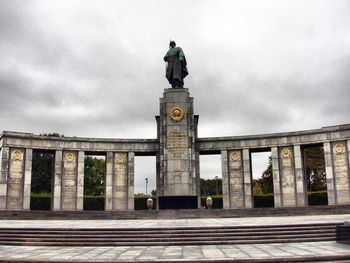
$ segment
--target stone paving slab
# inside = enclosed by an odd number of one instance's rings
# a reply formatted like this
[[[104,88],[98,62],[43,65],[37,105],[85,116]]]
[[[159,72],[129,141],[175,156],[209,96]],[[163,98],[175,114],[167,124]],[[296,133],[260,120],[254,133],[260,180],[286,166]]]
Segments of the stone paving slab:
[[[341,214],[339,215],[294,216],[274,217],[257,217],[235,218],[211,218],[189,219],[149,219],[127,220],[0,220],[0,227],[5,228],[23,228],[21,227],[44,228],[146,228],[189,227],[199,227],[222,226],[238,226],[261,225],[301,224],[328,223],[350,221],[350,214]]]
[[[222,245],[200,246],[180,246],[132,247],[128,246],[124,247],[56,247],[32,246],[0,246],[0,262],[107,262],[201,262],[306,262],[309,260],[319,260],[346,259],[350,260],[350,246],[336,243],[331,241],[325,242],[289,243],[285,244],[279,243],[258,245]]]

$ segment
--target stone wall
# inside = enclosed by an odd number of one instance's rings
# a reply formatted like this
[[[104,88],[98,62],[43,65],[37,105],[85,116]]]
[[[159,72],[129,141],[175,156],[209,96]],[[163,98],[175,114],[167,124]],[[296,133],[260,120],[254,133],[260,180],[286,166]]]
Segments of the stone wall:
[[[223,189],[223,209],[248,208],[253,207],[251,153],[271,148],[275,207],[299,207],[308,205],[303,164],[303,148],[312,145],[323,145],[324,151],[327,181],[328,201],[329,205],[350,204],[350,124],[335,126],[314,130],[284,133],[228,137],[206,138],[197,138],[198,116],[194,115],[193,98],[190,97],[187,89],[169,89],[164,91],[164,96],[160,101],[160,116],[156,117],[158,125],[158,139],[103,139],[68,137],[54,137],[40,136],[27,133],[3,132],[0,136],[0,210],[26,210],[30,208],[31,171],[33,150],[49,150],[54,153],[54,165],[52,203],[52,210],[83,210],[84,176],[84,162],[85,154],[97,153],[106,155],[106,193],[105,210],[134,210],[134,155],[157,155],[157,196],[181,196],[185,195],[200,196],[200,187],[199,154],[221,154]]]

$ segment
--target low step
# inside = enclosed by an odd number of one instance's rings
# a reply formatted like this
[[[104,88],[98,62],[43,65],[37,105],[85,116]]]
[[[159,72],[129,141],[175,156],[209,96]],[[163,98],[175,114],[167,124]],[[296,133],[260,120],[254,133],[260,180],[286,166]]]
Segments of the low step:
[[[173,245],[208,245],[231,244],[275,243],[298,242],[333,241],[336,239],[336,228],[341,223],[327,223],[325,224],[317,224],[307,225],[303,224],[295,225],[283,225],[245,226],[211,227],[181,228],[126,228],[116,229],[106,228],[96,229],[80,228],[76,229],[62,228],[0,228],[0,245],[32,245],[55,246],[146,246]]]

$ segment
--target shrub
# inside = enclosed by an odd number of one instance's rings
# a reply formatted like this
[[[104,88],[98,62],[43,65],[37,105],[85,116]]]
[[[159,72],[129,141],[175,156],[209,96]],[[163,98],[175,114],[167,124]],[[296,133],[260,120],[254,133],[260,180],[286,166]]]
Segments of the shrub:
[[[265,195],[255,195],[254,198],[254,207],[274,207],[274,198],[273,194],[267,194]]]
[[[49,193],[32,193],[30,199],[30,210],[51,210],[51,194]]]
[[[320,205],[328,205],[328,196],[327,191],[320,191],[318,192],[309,192],[308,195],[308,202],[309,206]]]
[[[105,196],[84,196],[84,200],[83,209],[86,210],[104,210],[105,208]]]

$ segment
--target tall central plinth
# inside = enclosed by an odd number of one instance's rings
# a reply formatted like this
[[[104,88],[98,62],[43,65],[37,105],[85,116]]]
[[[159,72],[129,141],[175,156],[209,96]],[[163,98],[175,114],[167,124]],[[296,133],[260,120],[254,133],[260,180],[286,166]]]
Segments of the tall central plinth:
[[[163,96],[160,100],[160,116],[157,116],[158,132],[158,138],[160,142],[160,152],[157,158],[157,191],[158,209],[175,209],[198,208],[200,190],[199,185],[200,181],[199,176],[199,153],[196,152],[195,145],[195,141],[197,137],[197,132],[198,116],[194,115],[193,104],[193,99],[190,95],[188,89],[182,88],[178,89],[165,89]]]

